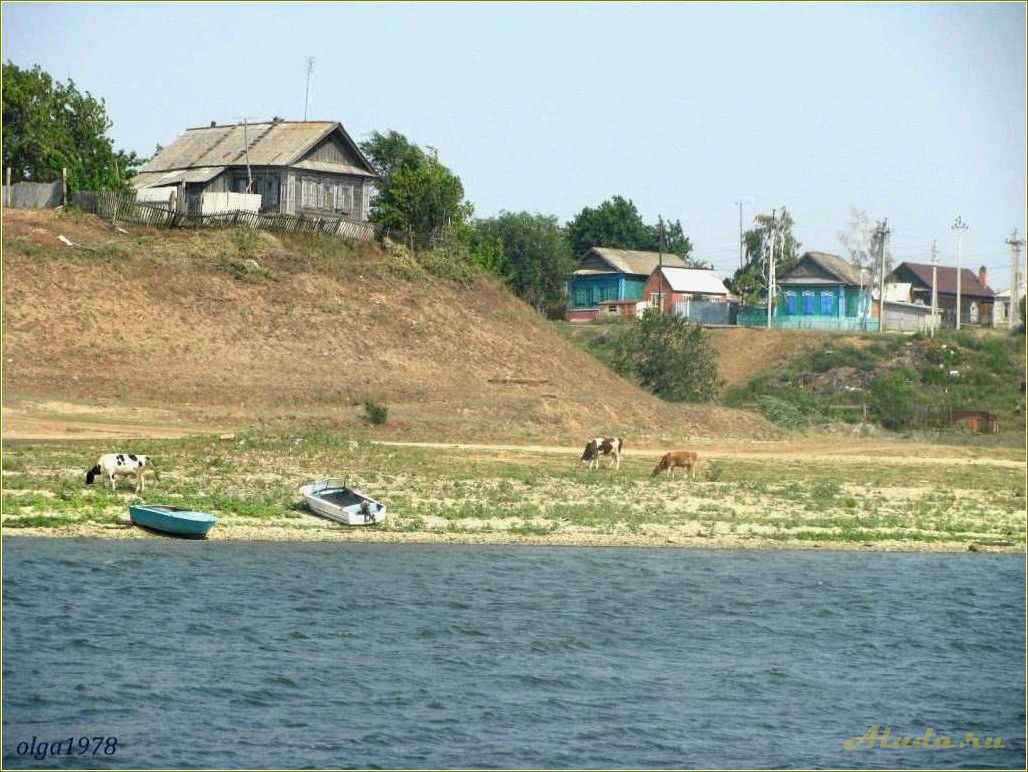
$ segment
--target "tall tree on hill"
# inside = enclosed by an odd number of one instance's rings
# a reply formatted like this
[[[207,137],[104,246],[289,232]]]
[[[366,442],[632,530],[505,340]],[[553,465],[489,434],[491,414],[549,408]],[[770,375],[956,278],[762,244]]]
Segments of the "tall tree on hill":
[[[112,139],[106,134],[112,126],[103,99],[96,99],[88,92],[81,92],[70,78],[66,84],[55,80],[38,65],[24,70],[8,60],[2,67],[3,90],[2,105],[3,146],[3,166],[11,168],[13,181],[50,181],[61,178],[63,168],[68,169],[68,183],[70,189],[125,189],[141,162],[134,152],[114,151]]]
[[[754,221],[754,227],[744,233],[743,237],[747,256],[745,265],[736,271],[731,282],[732,291],[747,303],[763,302],[767,284],[767,262],[770,249],[769,236],[771,232],[772,214],[756,214]],[[777,211],[774,220],[778,237],[775,243],[774,255],[776,275],[780,276],[787,271],[796,266],[800,255],[800,244],[793,235],[794,219],[784,206]]]
[[[574,255],[580,256],[593,247],[598,246],[649,251],[657,251],[660,245],[659,224],[646,225],[633,201],[616,195],[594,208],[586,207],[566,225],[567,237]],[[685,235],[680,221],[665,223],[664,248],[666,252],[679,255],[689,264],[692,244]]]
[[[871,222],[866,210],[850,207],[850,220],[847,230],[839,233],[839,239],[847,252],[847,258],[853,267],[866,270],[871,274],[875,274],[879,263],[878,242],[875,225]],[[894,261],[891,252],[886,244],[885,256],[886,274],[892,270]]]
[[[473,212],[473,205],[465,199],[465,192],[460,178],[440,162],[434,149],[427,152],[396,131],[384,135],[375,131],[369,140],[361,143],[361,149],[381,176],[380,190],[372,205],[371,220],[388,232],[399,233],[410,246],[424,246],[432,236],[447,230],[462,240],[466,239],[468,221]]]
[[[555,310],[564,303],[565,284],[575,267],[569,244],[555,217],[540,214],[501,212],[499,216],[475,221],[471,235],[472,251],[478,263],[501,277],[516,294],[539,311]]]

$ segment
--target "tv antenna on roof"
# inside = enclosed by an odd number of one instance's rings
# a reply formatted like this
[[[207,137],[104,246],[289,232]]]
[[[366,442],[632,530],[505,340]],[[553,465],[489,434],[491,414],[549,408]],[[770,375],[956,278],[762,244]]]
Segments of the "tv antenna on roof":
[[[306,83],[305,96],[304,121],[306,122],[308,118],[309,90],[310,82],[314,67],[314,57],[308,56],[306,60]]]

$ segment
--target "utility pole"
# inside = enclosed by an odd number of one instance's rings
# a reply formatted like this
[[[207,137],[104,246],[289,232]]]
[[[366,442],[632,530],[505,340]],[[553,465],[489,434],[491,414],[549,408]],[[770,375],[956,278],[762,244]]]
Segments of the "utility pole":
[[[887,227],[887,218],[879,222],[876,232],[879,254],[879,333],[884,332],[885,320],[885,299],[884,295],[885,279],[885,246],[886,240],[891,231]]]
[[[958,215],[951,229],[955,231],[957,235],[957,267],[956,290],[956,330],[961,328],[961,283],[962,275],[961,250],[963,233],[968,229],[968,225],[962,221],[961,217]]]
[[[247,170],[247,193],[252,192],[252,176],[248,158],[248,150],[247,121],[247,117],[243,116],[244,140],[244,158]]]
[[[663,257],[664,231],[664,224],[661,214],[658,217],[658,229],[659,233],[658,240],[658,259],[659,263],[658,270],[659,279],[658,292],[658,313],[664,314],[664,306],[663,302],[664,296],[664,290]]]
[[[743,202],[737,200],[736,204],[739,210],[739,265],[740,269],[744,267],[745,263],[745,244],[743,236]]]
[[[314,58],[309,56],[306,58],[306,82],[305,95],[304,118],[305,123],[308,119],[309,89],[311,77],[314,67]]]
[[[931,337],[934,337],[937,324],[937,274],[938,256],[935,239],[933,240],[931,249],[932,261],[932,277],[931,300]]]
[[[1005,242],[1011,246],[1012,255],[1010,301],[1008,311],[1008,328],[1012,331],[1016,326],[1017,308],[1019,304],[1020,286],[1020,259],[1021,247],[1025,245],[1025,239],[1018,239],[1018,232],[1016,227],[1011,237]]]
[[[771,222],[769,230],[770,247],[768,273],[767,318],[767,329],[771,329],[772,325],[772,313],[774,297],[774,291],[776,278],[774,257],[775,243],[777,237],[776,216],[776,210],[773,208]]]

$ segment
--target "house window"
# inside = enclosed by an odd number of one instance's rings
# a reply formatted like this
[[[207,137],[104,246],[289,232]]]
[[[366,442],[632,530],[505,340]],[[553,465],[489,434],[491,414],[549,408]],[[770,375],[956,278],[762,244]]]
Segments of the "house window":
[[[279,203],[279,188],[280,184],[278,175],[269,175],[261,178],[262,185],[259,191],[262,196],[262,207],[277,206]]]
[[[375,194],[375,191],[373,186],[366,182],[365,181],[363,188],[363,198],[362,219],[366,221],[369,220],[371,201]]]
[[[655,307],[660,306],[660,293],[655,292],[649,294],[649,300],[650,306]]]
[[[788,315],[796,315],[797,311],[797,295],[793,292],[785,292],[785,313]]]
[[[829,292],[822,292],[820,296],[820,315],[831,315],[833,312],[833,294]]]
[[[334,192],[333,209],[349,213],[353,207],[353,187],[339,183],[334,184]]]
[[[808,315],[814,315],[814,293],[808,291],[803,293],[803,314]]]

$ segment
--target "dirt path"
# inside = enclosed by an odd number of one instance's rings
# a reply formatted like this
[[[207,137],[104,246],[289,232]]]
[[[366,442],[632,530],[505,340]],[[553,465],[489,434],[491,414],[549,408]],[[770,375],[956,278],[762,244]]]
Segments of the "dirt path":
[[[741,450],[730,443],[717,443],[707,440],[690,443],[690,447],[700,450],[703,456],[713,459],[776,460],[823,462],[828,456],[833,462],[850,463],[866,463],[877,458],[888,458],[891,463],[915,465],[932,464],[960,464],[1017,468],[1026,468],[1026,461],[968,456],[966,449],[941,446],[905,445],[881,443],[868,444],[853,442],[828,441],[814,452],[807,446],[803,450],[797,443],[761,442]],[[376,445],[391,446],[454,449],[474,451],[502,451],[569,455],[581,453],[581,447],[556,446],[388,441],[375,441]],[[668,448],[634,448],[625,452],[634,455],[658,458]]]
[[[182,418],[175,412],[154,408],[149,408],[78,404],[55,400],[4,405],[0,409],[4,439],[17,440],[165,439],[175,439],[191,435],[223,431],[216,426],[201,424],[190,418]]]

